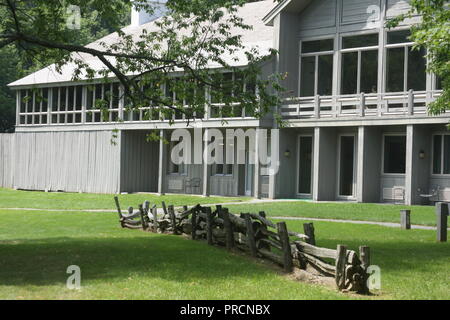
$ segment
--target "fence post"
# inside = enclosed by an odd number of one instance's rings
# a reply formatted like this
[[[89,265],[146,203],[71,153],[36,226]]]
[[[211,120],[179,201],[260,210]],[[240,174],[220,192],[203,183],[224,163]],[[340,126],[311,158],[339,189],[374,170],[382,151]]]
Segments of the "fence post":
[[[222,208],[221,211],[223,217],[225,230],[226,234],[226,246],[228,250],[231,250],[234,246],[234,236],[233,227],[230,218],[229,213],[227,208]]]
[[[411,229],[410,210],[401,210],[400,214],[401,218],[401,228],[406,230],[410,230]]]
[[[206,225],[207,237],[207,241],[208,245],[213,245],[213,218],[212,211],[210,207],[206,207],[205,209],[206,217]]]
[[[167,216],[168,215],[168,211],[166,205],[164,201],[162,201],[162,207],[164,214],[164,216]]]
[[[359,248],[361,264],[364,270],[368,270],[367,269],[370,265],[370,247],[366,246],[360,246]]]
[[[345,274],[347,255],[347,247],[342,245],[338,245],[337,247],[336,266],[336,273],[335,278],[336,284],[339,290],[340,290],[344,289],[345,283]]]
[[[283,254],[284,270],[287,272],[292,272],[293,268],[293,260],[291,248],[288,234],[287,227],[285,222],[278,222],[277,225],[278,235],[280,239],[282,246],[283,250]]]
[[[448,203],[447,203],[440,202],[436,204],[437,230],[437,241],[440,242],[446,242],[447,240],[447,224],[449,212],[449,207]]]
[[[154,223],[153,227],[155,232],[157,232],[158,226],[158,222],[157,209],[155,205],[152,209],[151,209],[154,222]]]
[[[315,231],[313,223],[305,223],[304,226],[304,232],[308,237],[308,239],[306,241],[307,243],[312,245],[316,245],[315,236]]]
[[[247,243],[249,247],[251,253],[253,257],[257,257],[257,250],[255,236],[252,219],[248,213],[244,215],[244,217],[246,224],[246,231]]]
[[[191,222],[192,227],[191,234],[192,240],[194,240],[196,239],[197,221],[197,209],[195,208],[192,213]]]
[[[147,230],[148,226],[146,223],[144,216],[145,212],[143,208],[143,205],[141,204],[139,204],[139,209],[141,221],[142,226],[143,230]]]
[[[173,231],[171,232],[175,235],[177,235],[178,234],[176,224],[176,219],[174,210],[174,206],[173,205],[169,205],[168,210],[169,215],[171,222]]]
[[[118,197],[116,195],[114,198],[117,210],[119,215],[119,219],[123,218],[122,217],[121,210]]]

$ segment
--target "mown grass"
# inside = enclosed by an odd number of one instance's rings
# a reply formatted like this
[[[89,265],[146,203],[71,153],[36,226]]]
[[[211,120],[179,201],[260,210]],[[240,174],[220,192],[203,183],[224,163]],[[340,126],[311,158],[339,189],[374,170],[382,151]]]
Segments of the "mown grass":
[[[179,236],[160,235],[120,229],[115,215],[111,213],[94,213],[16,212],[0,211],[0,299],[226,299],[348,299],[346,295],[318,286],[292,281],[276,271],[253,261],[249,258],[238,255],[233,255],[220,248],[210,247],[203,242],[195,242]],[[78,265],[81,269],[81,291],[66,289],[67,268],[71,265]]]
[[[374,291],[379,294],[384,298],[403,299],[450,299],[450,243],[436,243],[436,231],[418,230],[404,230],[386,227],[369,225],[353,225],[341,223],[320,222],[314,221],[315,231],[318,246],[334,248],[339,244],[347,245],[349,249],[358,251],[360,245],[369,245],[371,252],[371,264],[380,266],[381,272],[381,291]],[[296,221],[287,221],[289,230],[301,230],[304,222]]]
[[[354,220],[382,222],[400,222],[400,210],[405,209],[411,210],[411,224],[434,226],[436,225],[435,207],[429,206],[410,206],[398,205],[376,204],[344,203],[316,203],[305,201],[293,201],[291,202],[282,202],[255,204],[229,205],[228,207],[232,213],[240,212],[249,212],[256,213],[260,211],[265,211],[268,216],[277,217],[297,217]]]
[[[93,194],[71,193],[51,193],[27,191],[22,191],[0,188],[0,208],[30,208],[43,209],[86,210],[90,209],[109,210],[113,210],[115,206],[113,199],[114,195],[108,194]],[[165,201],[167,205],[171,204],[176,206],[233,202],[237,202],[249,200],[250,198],[212,197],[205,198],[205,197],[185,195],[167,195],[161,196],[153,194],[127,194],[119,196],[120,203],[123,208],[130,206],[137,207],[138,204],[148,200],[153,204],[157,204],[160,208],[162,201]]]
[[[118,227],[116,215],[112,213],[101,213],[15,212],[1,210],[0,218],[0,299],[236,299],[347,299],[366,298],[342,294],[330,289],[287,279],[283,274],[249,258],[229,253],[220,248],[206,246],[204,242],[188,240],[180,236],[160,235],[122,229]],[[448,243],[442,244],[434,243],[435,232],[418,230],[406,231],[376,226],[315,222],[318,245],[333,248],[338,244],[345,244],[354,249],[363,244],[371,246],[373,262],[382,268],[382,290],[374,298],[424,299],[450,299],[450,273],[450,247]],[[78,265],[81,269],[81,291],[68,290],[65,285],[68,275],[65,270],[71,265]],[[301,222],[289,221],[288,225],[290,230],[301,230]]]

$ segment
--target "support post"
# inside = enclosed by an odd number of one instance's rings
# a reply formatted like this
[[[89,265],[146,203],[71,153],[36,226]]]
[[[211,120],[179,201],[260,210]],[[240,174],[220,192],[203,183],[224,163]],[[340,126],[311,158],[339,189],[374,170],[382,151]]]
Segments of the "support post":
[[[196,240],[197,222],[197,209],[194,209],[192,213],[191,219],[192,229],[191,236],[192,240]]]
[[[316,95],[315,98],[315,109],[314,107],[315,114],[315,118],[320,119],[320,111],[321,107],[320,102],[320,95]]]
[[[205,197],[209,197],[210,195],[210,166],[208,163],[208,158],[209,158],[208,154],[209,134],[209,129],[205,129],[204,137],[203,158],[203,196]]]
[[[254,197],[257,199],[261,198],[260,197],[260,163],[259,159],[260,147],[259,149],[261,138],[261,133],[260,129],[256,128],[255,141],[255,153],[254,158],[255,156],[254,162],[255,160],[254,169],[255,167],[254,178]]]
[[[363,117],[365,116],[366,102],[366,100],[365,93],[361,93],[360,96],[360,116]]]
[[[164,181],[166,170],[166,146],[164,142],[165,142],[165,134],[164,130],[160,130],[159,152],[159,157],[158,178],[158,192],[160,195],[164,195]]]
[[[252,220],[249,214],[245,214],[244,218],[245,220],[246,226],[246,230],[247,244],[253,257],[257,257],[257,249],[256,245],[255,234]]]
[[[205,209],[206,217],[206,225],[207,237],[207,241],[208,245],[213,245],[214,241],[213,240],[213,216],[212,211],[210,207],[206,207]]]
[[[153,226],[154,232],[157,232],[158,228],[158,221],[157,210],[156,206],[151,209],[154,222]]]
[[[315,236],[315,231],[313,223],[306,223],[302,226],[304,226],[304,233],[308,236],[308,240],[307,238],[306,242],[311,245],[316,245]]]
[[[436,204],[437,229],[437,241],[440,242],[447,242],[447,226],[449,211],[449,207],[448,203],[444,203],[440,202]]]
[[[411,88],[408,92],[408,115],[413,115],[414,111],[414,93],[412,89]]]
[[[370,265],[370,247],[366,246],[360,246],[359,249],[361,264],[362,267],[365,271]]]
[[[401,228],[405,230],[410,230],[411,228],[410,213],[412,212],[409,210],[401,210],[400,214],[401,222]]]
[[[232,224],[230,218],[229,213],[227,208],[223,208],[221,211],[222,213],[226,235],[226,246],[228,250],[231,250],[234,246],[234,233]]]
[[[179,234],[178,233],[176,223],[176,219],[174,210],[174,206],[169,204],[168,211],[170,218],[172,226],[173,231],[171,232],[175,235]]]
[[[345,283],[345,273],[347,257],[347,247],[342,245],[338,245],[337,247],[336,266],[336,273],[335,278],[336,284],[339,290],[340,290],[344,289]]]
[[[284,270],[287,272],[292,272],[293,268],[293,259],[291,249],[287,227],[285,222],[278,222],[277,225],[278,236],[279,236],[282,245],[283,251],[283,258]]]

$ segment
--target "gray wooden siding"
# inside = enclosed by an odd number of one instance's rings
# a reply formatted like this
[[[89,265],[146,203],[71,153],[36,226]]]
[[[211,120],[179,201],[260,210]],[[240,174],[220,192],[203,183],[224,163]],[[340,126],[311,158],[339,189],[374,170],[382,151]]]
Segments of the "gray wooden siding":
[[[14,172],[14,186],[21,189],[78,192],[105,193],[115,193],[119,191],[120,155],[120,140],[116,146],[111,143],[112,132],[106,131],[95,131],[91,132],[56,132],[34,133],[15,133]]]
[[[0,187],[10,188],[14,187],[13,179],[14,163],[14,148],[15,134],[0,134]]]
[[[378,8],[381,8],[381,0],[343,0],[342,4],[342,8],[341,23],[345,24],[354,23],[361,23],[365,22],[370,18],[372,18],[373,12],[367,10],[372,6],[378,6]],[[381,11],[379,11],[376,20],[379,20]]]
[[[394,17],[400,14],[406,13],[409,9],[410,7],[409,2],[410,4],[410,0],[387,0],[387,10],[386,14],[388,18]]]
[[[336,16],[337,0],[315,0],[306,8],[300,16],[300,23],[299,25],[301,30],[304,30],[320,28],[332,27],[336,25]]]
[[[149,132],[143,131],[122,131],[121,150],[121,192],[157,192],[158,186],[159,151],[159,142],[152,141],[147,143],[146,137]]]

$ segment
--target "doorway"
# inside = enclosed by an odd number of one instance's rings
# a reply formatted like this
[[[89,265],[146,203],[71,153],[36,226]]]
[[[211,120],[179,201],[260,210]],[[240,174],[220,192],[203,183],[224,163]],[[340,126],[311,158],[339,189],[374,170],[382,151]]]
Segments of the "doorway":
[[[356,156],[355,147],[355,135],[343,135],[339,137],[339,159],[338,187],[338,196],[341,198],[354,198],[355,194],[355,154]]]
[[[313,136],[300,136],[298,144],[298,174],[297,193],[301,196],[310,197],[312,193],[312,175],[313,141]]]

